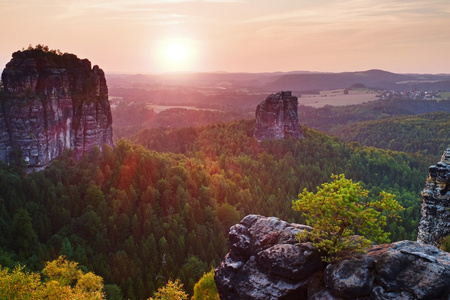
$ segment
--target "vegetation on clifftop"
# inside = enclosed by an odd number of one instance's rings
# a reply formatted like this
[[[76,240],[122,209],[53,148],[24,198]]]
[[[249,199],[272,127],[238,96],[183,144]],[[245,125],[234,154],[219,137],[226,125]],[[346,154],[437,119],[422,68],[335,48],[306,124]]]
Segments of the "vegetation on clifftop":
[[[323,183],[317,190],[315,194],[305,189],[298,196],[298,200],[293,201],[293,209],[302,213],[306,220],[307,224],[313,227],[312,231],[304,231],[297,235],[300,242],[310,241],[321,252],[323,262],[335,262],[342,258],[343,253],[361,252],[370,247],[371,243],[389,243],[389,233],[383,230],[387,224],[388,216],[391,220],[399,217],[398,213],[404,209],[395,199],[394,195],[384,192],[380,193],[381,200],[368,199],[368,191],[363,188],[360,183],[355,183],[341,175],[331,175],[332,183]]]

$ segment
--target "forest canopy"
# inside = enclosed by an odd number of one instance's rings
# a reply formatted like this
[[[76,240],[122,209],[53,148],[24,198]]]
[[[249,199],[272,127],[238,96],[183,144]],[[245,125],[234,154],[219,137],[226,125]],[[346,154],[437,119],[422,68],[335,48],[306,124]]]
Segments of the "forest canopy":
[[[327,181],[331,174],[344,174],[373,194],[383,191],[393,194],[405,210],[400,213],[402,220],[388,223],[384,229],[391,233],[391,240],[416,239],[420,196],[428,166],[432,163],[419,154],[409,154],[350,144],[304,127],[305,139],[257,142],[253,137],[254,121],[237,121],[195,128],[165,129],[152,129],[141,132],[132,142],[118,141],[115,148],[105,146],[102,153],[97,149],[78,162],[72,160],[69,153],[44,170],[26,175],[19,169],[0,164],[0,265],[12,269],[19,263],[27,265],[31,272],[43,269],[45,262],[54,260],[64,254],[69,260],[77,262],[82,270],[93,272],[103,278],[105,286],[113,284],[119,287],[124,298],[135,299],[146,299],[169,281],[179,279],[187,293],[191,295],[195,284],[205,273],[218,265],[227,251],[227,234],[231,225],[249,213],[278,217],[290,222],[304,223],[304,218],[292,209],[292,202],[304,188],[310,190]]]

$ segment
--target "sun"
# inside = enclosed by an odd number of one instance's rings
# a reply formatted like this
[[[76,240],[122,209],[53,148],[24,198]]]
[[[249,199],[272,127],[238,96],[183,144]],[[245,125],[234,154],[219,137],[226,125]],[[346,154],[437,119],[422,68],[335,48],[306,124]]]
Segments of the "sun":
[[[158,58],[160,67],[165,71],[173,72],[182,71],[189,71],[193,67],[195,55],[195,49],[193,41],[186,39],[168,39],[160,42],[158,49]]]
[[[175,64],[181,64],[186,61],[189,55],[189,49],[186,44],[185,44],[178,42],[171,42],[166,45],[166,47],[164,51],[166,60]]]

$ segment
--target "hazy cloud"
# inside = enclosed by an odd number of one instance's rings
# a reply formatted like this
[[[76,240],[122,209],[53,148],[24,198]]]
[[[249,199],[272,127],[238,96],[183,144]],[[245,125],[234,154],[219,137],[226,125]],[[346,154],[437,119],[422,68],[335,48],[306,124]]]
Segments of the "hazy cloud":
[[[369,66],[379,68],[391,64],[407,69],[419,68],[433,70],[449,70],[450,66],[447,58],[450,48],[450,0],[302,0],[74,0],[0,0],[0,27],[9,28],[14,23],[14,30],[5,31],[3,35],[5,43],[0,44],[1,55],[4,62],[9,59],[11,51],[32,43],[47,43],[73,51],[83,50],[87,58],[96,53],[100,63],[113,66],[108,68],[121,69],[120,65],[129,68],[126,59],[137,58],[135,51],[141,51],[144,58],[157,41],[172,37],[188,37],[198,40],[208,55],[208,61],[218,69],[222,69],[221,64],[231,69],[248,68],[243,71],[282,69],[331,69],[348,68],[352,66]],[[118,52],[112,54],[109,62],[100,47],[95,47],[99,41]],[[116,56],[126,57],[119,60]]]
[[[390,15],[397,18],[430,17],[436,17],[438,18],[447,17],[450,10],[450,2],[446,1],[408,1],[368,0],[353,0],[349,1],[338,1],[332,2],[316,1],[315,4],[303,7],[300,5],[294,10],[285,11],[261,16],[241,21],[246,23],[259,22],[280,22],[284,21],[289,22],[295,21],[300,22],[313,22],[311,23],[365,21],[368,19],[385,18]]]
[[[203,0],[203,2],[207,2],[220,3],[244,3],[247,1],[241,0]]]

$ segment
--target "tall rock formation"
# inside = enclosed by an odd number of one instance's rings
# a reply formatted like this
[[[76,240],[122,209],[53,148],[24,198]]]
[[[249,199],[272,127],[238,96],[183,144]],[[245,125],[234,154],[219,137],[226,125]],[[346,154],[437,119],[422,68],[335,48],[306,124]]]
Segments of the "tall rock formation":
[[[257,106],[256,113],[256,125],[254,135],[259,141],[266,139],[283,139],[287,137],[297,138],[295,139],[303,138],[303,133],[299,125],[297,107],[298,109],[298,98],[292,95],[291,91],[283,91],[269,96]]]
[[[70,149],[75,159],[79,159],[96,146],[102,148],[104,144],[113,146],[112,131],[112,118],[108,96],[108,91],[104,72],[97,66],[91,67],[90,61],[86,59],[81,60],[72,54],[62,54],[55,51],[49,51],[45,46],[36,48],[15,52],[2,73],[2,80],[4,88],[0,96],[0,160],[10,163],[12,159],[23,158],[29,167],[38,168],[45,167],[54,159],[63,153],[66,149]]]
[[[450,299],[450,254],[430,245],[409,241],[404,241],[382,245],[375,245],[364,254],[347,256],[337,263],[327,265],[322,262],[318,253],[311,243],[298,243],[294,235],[303,230],[310,230],[309,226],[287,223],[277,218],[252,215],[248,215],[238,224],[231,227],[229,234],[230,251],[215,271],[215,279],[221,300],[232,300],[245,299],[260,300],[273,299],[294,300],[309,299],[313,300],[325,299],[329,300],[350,299]]]
[[[434,245],[438,245],[441,239],[450,234],[450,148],[443,152],[440,162],[429,167],[429,176],[427,179],[424,190],[422,192],[422,199],[419,224],[418,229],[418,241]]]

